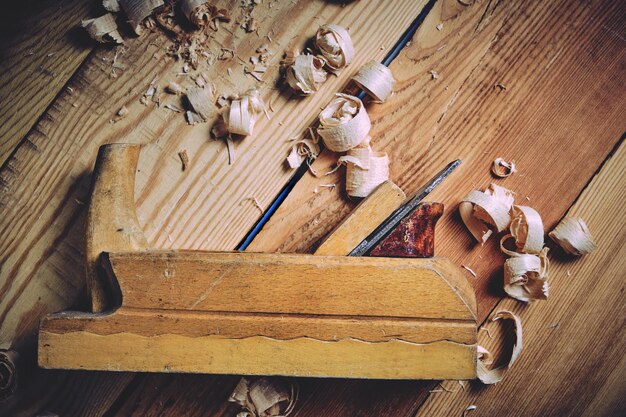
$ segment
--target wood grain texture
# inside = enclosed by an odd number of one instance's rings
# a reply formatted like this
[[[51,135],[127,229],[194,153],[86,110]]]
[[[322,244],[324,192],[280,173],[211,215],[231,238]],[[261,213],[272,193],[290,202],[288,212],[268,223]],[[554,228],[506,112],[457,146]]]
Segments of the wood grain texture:
[[[60,2],[52,0],[38,1],[30,0],[25,2],[3,2],[0,37],[0,112],[2,119],[0,126],[0,166],[5,162],[11,153],[39,118],[93,48],[93,44],[76,26],[84,17],[93,17],[103,12],[94,2],[87,0],[72,0]]]
[[[464,165],[428,198],[444,202],[449,210],[438,226],[438,254],[475,269],[479,277],[471,282],[476,290],[481,320],[503,294],[501,268],[503,258],[492,242],[484,247],[476,246],[455,213],[456,203],[471,189],[482,187],[493,181],[516,191],[519,199],[537,209],[544,219],[547,231],[555,225],[625,129],[624,114],[626,107],[623,94],[615,95],[614,91],[623,91],[625,51],[623,41],[623,7],[611,2],[570,3],[553,1],[541,4],[480,2],[458,13],[456,2],[441,2],[427,19],[412,43],[391,66],[399,84],[390,102],[368,109],[373,120],[373,147],[390,151],[392,178],[409,194],[452,158],[461,158]],[[310,192],[320,180],[305,176],[251,247],[257,250],[306,251],[351,209],[339,190],[311,200]],[[338,415],[370,415],[373,408],[381,415],[412,415],[434,386],[428,384],[395,386],[392,393],[379,385],[367,383],[358,384],[329,381],[323,384],[311,383],[302,394],[303,405],[295,414],[301,416]],[[489,163],[499,156],[515,159],[521,172],[505,180],[495,180],[489,176]],[[326,155],[315,164],[317,171],[333,164],[333,158]],[[435,69],[441,77],[434,81],[428,72]],[[460,413],[464,408],[445,411],[444,415]],[[501,82],[507,89],[493,88]],[[339,175],[330,181],[341,183]],[[443,22],[443,31],[435,30]]]
[[[40,336],[43,349],[39,364],[45,368],[83,369],[112,371],[125,370],[147,372],[186,372],[220,374],[267,375],[390,379],[470,379],[476,376],[475,360],[477,348],[446,341],[418,344],[394,339],[383,342],[367,342],[355,339],[340,339],[333,341],[324,341],[311,338],[277,339],[260,336],[236,339],[215,335],[191,337],[168,334],[147,337],[130,333],[102,336],[89,332],[71,332],[62,334],[43,332]],[[53,345],[54,349],[45,349],[45,345]]]
[[[144,144],[139,163],[135,194],[140,222],[151,246],[215,250],[233,249],[260,214],[248,198],[256,196],[265,207],[293,173],[283,164],[289,148],[289,138],[304,131],[331,96],[342,87],[363,62],[372,59],[381,59],[420,10],[423,2],[397,0],[392,7],[366,2],[354,2],[348,8],[331,2],[313,1],[291,3],[281,8],[262,5],[259,9],[259,36],[247,34],[235,24],[217,32],[209,43],[214,54],[221,47],[234,48],[238,56],[246,59],[271,36],[271,70],[266,73],[268,82],[262,86],[262,94],[275,110],[269,120],[259,119],[254,135],[236,143],[237,160],[233,166],[228,165],[224,143],[209,140],[210,123],[188,127],[181,115],[164,108],[144,107],[138,100],[155,76],[163,84],[177,76],[182,65],[164,56],[165,37],[156,33],[126,42],[129,50],[117,60],[128,68],[115,79],[110,78],[112,51],[99,50],[91,56],[70,84],[74,92],[65,89],[28,138],[28,145],[20,146],[0,172],[1,191],[0,204],[6,213],[0,227],[4,238],[0,245],[3,278],[0,287],[0,344],[19,343],[32,335],[41,313],[64,309],[75,299],[84,282],[80,266],[81,231],[90,171],[98,146],[105,142],[123,141]],[[337,77],[330,77],[322,90],[312,97],[300,99],[272,89],[282,51],[289,46],[302,46],[322,22],[328,21],[350,27],[358,53],[352,65]],[[245,76],[238,60],[218,61],[206,72],[220,92],[242,91],[255,83]],[[177,152],[184,147],[190,156],[190,167],[181,173]],[[129,116],[115,124],[108,123],[123,104],[130,110]],[[237,10],[236,21],[241,11],[238,1],[222,3]],[[381,29],[375,37],[369,35],[369,28],[374,24]],[[42,181],[28,181],[37,171]],[[225,70],[234,66],[233,76],[229,77]],[[288,18],[290,25],[279,25]]]
[[[540,4],[479,2],[465,9],[456,2],[443,1],[433,12],[410,47],[402,51],[401,67],[393,67],[394,74],[406,73],[398,87],[403,96],[416,96],[401,110],[396,106],[371,106],[369,115],[376,118],[375,129],[383,141],[405,143],[406,132],[416,132],[417,143],[394,153],[392,167],[392,178],[399,178],[404,171],[414,173],[401,180],[409,192],[439,168],[435,156],[445,147],[458,151],[455,156],[475,147],[470,159],[465,158],[464,183],[445,186],[445,195],[451,188],[459,190],[457,198],[470,188],[487,185],[488,162],[496,156],[514,156],[522,171],[503,183],[524,195],[543,202],[538,208],[543,215],[550,198],[549,229],[565,210],[623,129],[623,95],[616,94],[623,87],[623,11],[619,2],[544,2]],[[415,410],[425,396],[422,384],[366,381],[346,383],[340,380],[314,380],[301,380],[300,415],[361,415],[408,414]],[[138,383],[121,396],[111,413],[158,415],[197,415],[228,413],[228,406],[223,402],[236,382],[235,378],[160,376],[138,377]],[[311,204],[306,196],[314,190],[315,182],[310,180],[301,187],[301,196],[290,200],[290,217],[282,210],[282,226],[276,221],[255,248],[272,250],[287,238],[282,250],[307,250],[350,211],[349,205],[326,200],[321,204]],[[476,287],[485,288],[479,296],[481,303],[490,295],[494,301],[501,295],[499,274],[493,266],[485,266],[490,253],[474,249],[471,239],[452,217],[443,219],[438,250],[449,241],[462,242],[463,246],[455,259],[474,268],[479,274]],[[68,184],[75,184],[72,191],[44,201],[54,201],[53,213],[64,214],[64,222],[82,209],[59,208],[59,196],[68,203],[74,196],[85,197],[88,180],[75,180],[55,189],[67,190]],[[67,263],[76,262],[65,242],[55,251],[38,251],[36,258],[44,255],[48,269],[54,270],[60,265],[67,272]],[[57,227],[50,236],[35,226],[39,241],[71,242],[80,227],[67,234]],[[379,120],[407,114],[409,107],[413,116],[391,129]],[[577,168],[575,172],[546,181],[568,160]],[[31,165],[24,163],[15,171],[8,165],[2,177],[4,184]],[[50,308],[43,306],[40,313],[26,303],[32,317],[44,314]],[[32,183],[17,179],[27,189],[18,200],[32,192]],[[536,139],[552,140],[548,148],[537,148]],[[454,200],[435,195],[432,196],[453,208]],[[429,69],[436,69],[441,76],[437,81],[431,81]],[[535,159],[545,162],[540,170],[527,162]],[[29,259],[24,248],[32,246],[32,241],[21,249],[22,263]],[[44,284],[28,291],[49,293]],[[24,322],[26,329],[36,326],[32,319]],[[493,86],[499,82],[508,88],[503,91]],[[16,211],[28,212],[23,202]],[[445,24],[441,32],[434,28],[441,22]],[[2,200],[6,205],[12,201],[6,194]],[[44,282],[43,275],[30,272]],[[82,168],[92,161],[81,160]],[[59,156],[65,165],[72,163]],[[60,299],[58,307],[68,303]],[[582,147],[577,141],[587,139]],[[15,216],[7,224],[16,223]],[[530,152],[522,159],[521,152]],[[615,401],[615,394],[606,397]],[[287,233],[296,229],[304,232]],[[557,189],[558,199],[552,197]]]
[[[302,132],[333,93],[341,88],[362,62],[383,57],[426,2],[399,0],[384,5],[368,2],[355,2],[346,7],[339,3],[318,0],[295,2],[270,9],[267,2],[253,12],[259,23],[259,35],[246,33],[236,24],[242,15],[239,1],[231,0],[215,4],[237,10],[232,26],[223,25],[210,42],[210,52],[216,55],[221,47],[233,49],[245,60],[270,37],[271,64],[262,93],[273,109],[270,120],[257,123],[255,136],[236,142],[236,163],[229,167],[223,143],[208,140],[210,124],[188,127],[179,115],[164,108],[143,107],[137,102],[155,76],[163,86],[172,78],[184,83],[185,76],[177,76],[183,66],[165,57],[166,38],[158,33],[127,41],[127,51],[118,53],[117,62],[127,67],[113,80],[111,63],[117,51],[101,49],[92,54],[42,118],[5,164],[0,174],[0,203],[3,213],[0,271],[0,346],[12,345],[16,348],[31,344],[40,316],[67,308],[81,292],[84,280],[82,269],[83,222],[90,181],[90,170],[99,144],[122,140],[144,144],[144,155],[140,161],[136,191],[140,219],[152,246],[197,249],[232,249],[260,214],[249,198],[256,196],[264,207],[292,174],[283,163],[290,146],[288,139]],[[298,99],[273,88],[273,81],[277,74],[277,64],[284,49],[291,46],[302,47],[319,25],[328,21],[349,27],[359,52],[354,63],[337,78],[332,77],[314,98]],[[244,75],[240,60],[217,62],[205,72],[223,94],[242,91],[256,83]],[[91,391],[101,391],[99,406],[105,407],[116,398],[105,386],[88,386]],[[67,409],[82,410],[91,399],[78,395],[63,410],[65,415],[77,414]],[[34,407],[35,388],[9,413]],[[177,153],[185,148],[191,160],[189,169],[181,174]],[[114,124],[108,123],[124,104],[130,111],[129,117]],[[125,385],[129,379],[111,375],[113,384]],[[99,416],[104,410],[94,407],[89,412]],[[225,70],[233,66],[232,78]],[[47,386],[58,386],[53,379]],[[372,28],[380,28],[373,37]]]
[[[396,209],[403,203],[406,197],[405,193],[396,185],[390,181],[386,181],[379,186],[365,199],[342,221],[337,226],[319,246],[315,251],[315,255],[347,255],[378,226]]]
[[[470,321],[444,320],[397,319],[385,317],[359,317],[263,314],[259,313],[220,313],[125,308],[115,312],[114,317],[75,312],[63,312],[48,316],[42,322],[43,330],[53,333],[65,333],[75,331],[89,331],[97,335],[111,335],[119,333],[121,328],[130,333],[146,336],[165,334],[184,335],[192,337],[217,334],[234,338],[247,338],[259,335],[261,331],[268,335],[270,331],[284,339],[309,337],[327,341],[332,341],[341,338],[352,338],[372,342],[376,342],[400,339],[416,343],[430,343],[447,339],[468,345],[476,343],[476,324]]]
[[[626,382],[623,377],[626,346],[626,305],[623,301],[626,264],[626,217],[623,208],[626,204],[626,144],[623,142],[585,189],[566,215],[584,218],[598,244],[598,249],[587,256],[578,259],[565,255],[558,247],[554,247],[550,271],[550,296],[547,301],[525,306],[510,299],[501,300],[493,310],[508,309],[520,315],[524,331],[524,347],[521,355],[502,382],[494,386],[484,387],[473,384],[465,391],[431,394],[416,416],[460,415],[469,404],[477,405],[476,416],[527,416],[531,415],[554,416],[612,416],[623,415],[626,410]],[[500,350],[505,338],[489,339],[484,332],[480,332],[483,344],[494,351]],[[486,326],[496,332],[499,326],[489,322]]]

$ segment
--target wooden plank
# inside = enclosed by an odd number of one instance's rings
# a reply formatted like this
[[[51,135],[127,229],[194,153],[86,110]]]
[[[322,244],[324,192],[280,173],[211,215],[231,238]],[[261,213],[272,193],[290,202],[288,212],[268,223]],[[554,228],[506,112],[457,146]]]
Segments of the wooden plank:
[[[484,389],[474,386],[465,391],[431,394],[416,416],[460,415],[469,404],[477,405],[476,413],[482,416],[523,415],[584,415],[605,416],[622,414],[626,408],[626,387],[623,376],[626,346],[626,305],[623,301],[624,273],[626,269],[626,218],[623,208],[626,204],[626,143],[622,142],[618,150],[606,163],[585,189],[566,215],[584,217],[598,244],[598,250],[587,256],[574,260],[555,247],[550,268],[550,298],[527,307],[508,298],[498,303],[494,310],[508,309],[520,315],[524,331],[524,347],[520,357],[500,384]],[[491,340],[481,331],[482,343],[490,349],[499,351],[506,339]],[[487,327],[497,331],[497,324],[486,324]]]
[[[164,57],[168,42],[165,36],[154,34],[127,41],[128,50],[116,60],[127,68],[110,78],[115,51],[100,49],[91,56],[50,108],[0,171],[0,205],[3,209],[1,253],[2,275],[0,284],[0,345],[12,344],[16,349],[31,342],[40,317],[49,312],[65,309],[75,300],[82,288],[82,224],[90,181],[89,177],[97,147],[104,142],[126,141],[144,144],[144,155],[139,163],[139,176],[136,187],[140,218],[152,246],[197,249],[232,249],[258,217],[258,210],[249,198],[256,196],[264,207],[293,173],[282,164],[290,146],[288,139],[303,131],[334,92],[342,88],[361,63],[371,59],[381,59],[422,8],[424,1],[397,0],[384,6],[375,3],[357,2],[347,6],[332,2],[301,1],[270,9],[268,2],[258,8],[259,36],[247,34],[236,23],[225,25],[210,40],[210,52],[216,55],[220,47],[232,48],[244,60],[271,37],[272,63],[261,93],[274,110],[269,121],[258,121],[254,136],[236,143],[237,162],[229,167],[223,142],[207,141],[210,124],[188,127],[180,116],[164,108],[146,108],[136,103],[156,75],[161,87],[173,78],[183,83],[187,76],[179,76],[182,65]],[[311,98],[299,99],[275,90],[272,85],[283,50],[290,46],[302,47],[320,23],[331,22],[349,26],[358,52],[354,63],[338,77],[330,77],[323,89]],[[244,76],[239,60],[217,62],[205,72],[222,93],[242,91],[256,83]],[[34,389],[9,412],[14,414],[40,397]],[[181,174],[177,152],[185,148],[190,156],[190,168]],[[92,400],[79,395],[61,409],[79,409]],[[130,116],[115,124],[108,123],[123,104],[129,108]],[[235,10],[234,21],[241,19],[240,1],[222,1],[215,3]],[[116,397],[108,395],[106,387],[89,387],[101,391],[100,404],[110,403]],[[114,385],[125,385],[129,380],[111,376]],[[250,167],[256,167],[253,175],[241,175]],[[226,68],[234,66],[233,76],[227,76]],[[53,378],[47,386],[58,387]],[[375,34],[369,30],[373,27],[381,28]]]
[[[102,13],[91,0],[75,0],[59,2],[51,0],[21,3],[7,2],[3,5],[2,27],[0,31],[0,48],[2,55],[0,62],[0,72],[3,76],[0,82],[0,112],[2,119],[0,126],[0,166],[6,161],[10,154],[40,117],[54,98],[74,73],[92,49],[93,44],[76,27],[83,18]]]

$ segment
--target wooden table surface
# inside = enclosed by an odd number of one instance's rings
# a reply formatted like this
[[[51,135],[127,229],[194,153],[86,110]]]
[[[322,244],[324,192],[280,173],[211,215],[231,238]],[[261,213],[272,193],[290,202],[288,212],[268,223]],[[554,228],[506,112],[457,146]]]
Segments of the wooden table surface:
[[[476,291],[481,322],[495,337],[480,331],[480,343],[498,352],[504,346],[498,325],[488,321],[494,311],[508,309],[522,316],[525,344],[520,358],[500,384],[486,387],[472,381],[464,390],[454,381],[378,381],[330,379],[298,379],[301,390],[294,416],[460,416],[468,405],[476,405],[475,416],[625,415],[626,411],[626,345],[624,288],[626,272],[626,144],[626,2],[613,0],[485,1],[438,0],[413,38],[390,66],[397,81],[394,96],[384,104],[369,104],[374,148],[390,153],[392,178],[408,195],[452,158],[462,158],[463,166],[428,198],[445,203],[448,209],[438,226],[437,253],[477,272],[467,276]],[[254,197],[265,210],[295,172],[284,166],[290,138],[305,132],[334,93],[343,89],[362,63],[385,57],[427,2],[406,0],[342,2],[314,0],[264,1],[252,12],[259,22],[258,33],[247,33],[235,22],[241,19],[240,0],[221,0],[215,3],[232,9],[236,21],[224,25],[206,41],[211,54],[228,47],[246,61],[262,43],[269,43],[271,66],[260,83],[245,74],[239,59],[219,61],[205,70],[220,92],[236,92],[257,85],[273,111],[258,123],[254,135],[236,143],[236,161],[229,165],[224,142],[209,139],[209,123],[189,127],[179,113],[138,102],[154,78],[161,87],[171,80],[190,83],[181,73],[182,63],[166,56],[167,37],[158,31],[128,41],[122,48],[96,47],[74,26],[82,18],[101,14],[97,1],[30,1],[24,9],[12,4],[1,32],[0,148],[0,348],[19,350],[23,358],[17,395],[0,405],[0,415],[27,416],[46,411],[64,416],[137,415],[174,416],[236,415],[237,408],[226,401],[239,377],[230,376],[44,371],[34,365],[38,320],[49,312],[86,308],[82,254],[83,224],[91,171],[100,144],[123,141],[143,144],[135,191],[140,221],[154,248],[232,250],[261,216]],[[456,213],[457,204],[469,190],[486,187],[491,181],[514,190],[519,201],[540,211],[547,232],[567,213],[585,217],[599,248],[582,259],[570,259],[551,243],[550,298],[528,305],[506,297],[502,289],[502,257],[494,237],[483,246],[474,243]],[[256,251],[309,252],[358,203],[345,197],[341,171],[327,177],[305,174],[248,249]],[[304,45],[320,24],[330,22],[349,27],[357,51],[355,61],[311,98],[299,99],[277,87],[278,63],[285,48]],[[489,173],[490,161],[499,156],[517,161],[519,173],[496,181]],[[337,157],[325,151],[312,166],[324,173]],[[183,173],[177,153],[185,148],[190,157],[190,167]],[[124,104],[130,110],[128,118],[109,123]],[[113,57],[123,68],[112,69]],[[320,184],[338,184],[333,190]]]

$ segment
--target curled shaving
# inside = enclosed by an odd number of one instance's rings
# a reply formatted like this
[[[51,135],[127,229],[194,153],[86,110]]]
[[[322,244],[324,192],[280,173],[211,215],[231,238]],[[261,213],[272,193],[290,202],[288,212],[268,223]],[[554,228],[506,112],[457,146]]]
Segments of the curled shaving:
[[[203,121],[207,121],[211,115],[216,109],[212,102],[212,91],[208,88],[202,88],[193,86],[189,87],[186,96],[188,101],[193,111],[201,117]]]
[[[224,117],[229,133],[247,136],[253,133],[254,126],[259,115],[263,113],[265,107],[258,90],[251,90],[240,97],[235,97],[231,102],[228,112],[224,113]]]
[[[367,197],[376,187],[389,178],[389,159],[387,153],[374,152],[369,146],[350,149],[347,154],[339,159],[339,163],[344,163],[347,165],[346,172],[346,190],[348,195],[352,197]]]
[[[348,65],[351,61],[354,55],[354,47],[350,36],[345,28],[334,24],[327,24],[321,26],[317,31],[314,42],[316,47],[325,59],[327,66],[332,70],[338,70]]]
[[[293,60],[293,64],[287,67],[285,80],[292,89],[306,95],[312,94],[318,90],[321,84],[325,82],[327,74],[323,68],[326,61],[322,58],[306,54],[308,55],[297,55]]]
[[[520,318],[510,311],[502,310],[497,312],[492,321],[507,319],[513,320],[515,325],[515,333],[516,339],[510,358],[506,364],[497,368],[492,369],[488,369],[487,366],[494,363],[488,350],[481,346],[478,346],[477,377],[485,384],[494,384],[500,382],[503,378],[506,372],[514,363],[520,355],[522,348],[522,328]]]
[[[82,20],[81,25],[87,32],[91,38],[101,43],[111,43],[122,44],[123,40],[119,32],[114,16],[110,12],[100,17],[92,19]]]
[[[237,415],[241,415],[258,417],[281,416],[288,416],[293,410],[298,397],[298,387],[295,383],[283,378],[274,378],[264,377],[254,380],[242,377],[227,401],[237,403],[246,410]]]
[[[328,149],[335,152],[344,152],[355,147],[364,141],[367,137],[371,127],[371,122],[361,100],[353,96],[338,93],[333,101],[320,113],[319,118],[320,125],[317,130],[318,134],[322,137],[325,144]]]
[[[188,20],[195,25],[200,27],[205,26],[211,17],[208,8],[204,6],[207,4],[208,0],[182,0],[180,3],[180,7],[181,11]]]
[[[502,158],[498,156],[493,162],[491,170],[494,175],[501,178],[504,178],[509,176],[516,172],[517,172],[515,162],[511,161],[510,163],[506,161]]]
[[[549,294],[548,273],[549,261],[547,256],[549,248],[545,247],[537,254],[532,254],[516,253],[505,248],[504,244],[506,240],[512,237],[511,235],[505,235],[501,240],[500,246],[502,251],[512,257],[505,261],[504,268],[504,290],[510,296],[521,301],[527,302],[540,299],[547,299]]]
[[[596,245],[586,224],[582,218],[572,217],[565,217],[549,234],[550,238],[556,243],[565,251],[570,254],[577,256],[585,255],[595,250]]]
[[[110,12],[119,12],[120,10],[120,6],[118,0],[103,0],[102,4],[103,4],[104,9]]]
[[[287,162],[291,169],[298,168],[307,157],[312,157],[314,158],[318,156],[320,152],[320,147],[317,141],[313,139],[306,138],[298,141],[293,144],[290,152],[287,158]]]
[[[154,10],[164,5],[163,0],[120,0],[119,3],[126,14],[129,22],[137,35],[139,35],[143,32],[141,25],[144,20],[151,15]]]
[[[491,227],[498,232],[505,231],[511,222],[510,211],[514,201],[513,193],[509,190],[492,183],[484,192],[473,190],[465,197],[459,207],[460,214],[466,226],[478,242],[484,243],[492,233]]]
[[[539,213],[530,207],[524,206],[514,206],[511,210],[511,219],[510,230],[512,235],[515,239],[516,245],[518,250],[524,253],[537,254],[542,250],[544,243],[544,234],[543,223]]]
[[[375,61],[370,61],[362,67],[356,75],[352,78],[354,82],[376,101],[383,102],[392,94],[393,88],[395,81],[389,68],[382,64]]]

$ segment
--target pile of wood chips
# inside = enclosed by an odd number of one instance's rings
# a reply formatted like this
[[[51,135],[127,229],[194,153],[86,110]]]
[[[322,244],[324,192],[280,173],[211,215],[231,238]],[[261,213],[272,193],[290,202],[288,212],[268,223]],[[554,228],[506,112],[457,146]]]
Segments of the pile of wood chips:
[[[531,207],[515,204],[515,193],[499,185],[493,184],[483,191],[474,190],[469,192],[459,206],[461,218],[476,241],[483,244],[495,233],[503,233],[500,242],[500,250],[509,257],[504,264],[504,291],[511,297],[523,302],[547,299],[549,294],[549,271],[548,248],[544,246],[544,228],[540,214]],[[596,247],[585,222],[579,218],[564,218],[560,223],[549,235],[567,253],[578,256],[589,253]],[[490,353],[480,345],[477,372],[479,379],[485,384],[493,384],[502,380],[506,371],[515,361],[521,352],[522,346],[522,330],[520,318],[509,311],[500,311],[495,314],[492,320],[509,319],[514,321],[516,338],[510,358],[505,365],[492,369],[487,368],[492,362]],[[515,162],[507,162],[502,158],[497,158],[492,165],[492,173],[499,178],[505,178],[516,172]],[[512,242],[514,247],[507,247],[507,242]]]

